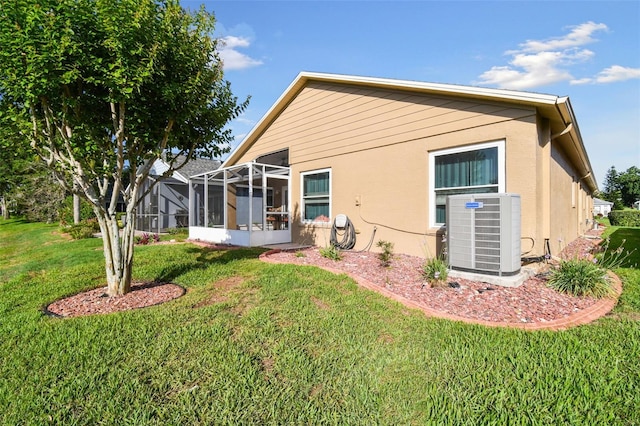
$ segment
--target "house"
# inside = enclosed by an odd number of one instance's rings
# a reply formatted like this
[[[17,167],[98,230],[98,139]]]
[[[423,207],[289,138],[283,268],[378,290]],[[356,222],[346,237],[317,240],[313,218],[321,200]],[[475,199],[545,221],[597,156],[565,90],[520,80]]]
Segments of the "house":
[[[615,203],[595,198],[593,199],[594,209],[594,215],[601,215],[605,217],[609,216],[608,215],[611,211],[614,204]]]
[[[327,246],[332,222],[339,213],[347,215],[356,231],[355,250],[366,248],[374,239],[394,242],[394,252],[431,257],[440,253],[446,225],[446,196],[464,193],[512,193],[520,195],[522,251],[543,255],[547,241],[552,255],[590,228],[593,211],[592,195],[597,186],[569,98],[527,92],[344,75],[301,72],[220,168],[191,178],[192,188],[199,184],[205,189],[200,199],[208,203],[194,205],[193,213],[203,208],[206,214],[190,217],[190,238],[250,246],[290,242]]]
[[[194,158],[184,164],[187,156],[180,156],[175,157],[175,163],[180,168],[167,178],[163,176],[170,166],[166,158],[156,160],[152,167],[147,180],[141,188],[141,193],[147,190],[152,182],[158,181],[138,205],[136,221],[136,230],[156,233],[163,232],[170,228],[188,227],[189,191],[189,178],[200,173],[217,169],[222,163],[218,160],[199,158]]]

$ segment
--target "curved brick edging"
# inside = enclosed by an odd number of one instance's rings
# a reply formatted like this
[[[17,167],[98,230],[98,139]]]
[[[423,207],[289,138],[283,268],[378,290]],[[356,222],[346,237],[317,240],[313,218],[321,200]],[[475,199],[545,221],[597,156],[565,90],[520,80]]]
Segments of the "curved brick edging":
[[[317,266],[320,268],[336,274],[344,274],[355,280],[359,286],[379,293],[408,307],[420,310],[427,316],[473,324],[477,324],[492,327],[499,327],[514,328],[526,330],[564,330],[571,327],[587,324],[603,316],[612,310],[622,292],[622,284],[620,278],[611,272],[608,273],[613,282],[615,297],[602,299],[591,306],[566,317],[551,321],[530,323],[494,322],[483,320],[473,319],[451,314],[433,309],[394,293],[367,280],[354,274],[335,268]],[[282,250],[274,249],[261,254],[258,258],[265,262],[275,264],[283,264],[288,263],[275,260],[269,256]]]

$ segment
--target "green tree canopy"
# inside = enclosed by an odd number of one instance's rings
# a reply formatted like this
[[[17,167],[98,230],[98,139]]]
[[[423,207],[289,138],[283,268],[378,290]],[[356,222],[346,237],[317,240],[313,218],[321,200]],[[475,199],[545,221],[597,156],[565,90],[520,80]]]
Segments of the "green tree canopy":
[[[614,209],[621,209],[624,207],[631,207],[635,201],[640,200],[640,168],[633,166],[623,172],[618,172],[613,165],[607,172],[604,183],[604,188],[602,194],[603,198],[614,203]]]
[[[0,95],[3,100],[0,124],[26,140],[55,173],[60,183],[69,191],[77,191],[92,204],[103,234],[109,295],[122,294],[129,291],[133,258],[133,227],[137,202],[142,196],[140,188],[155,160],[166,152],[170,161],[177,154],[214,157],[223,153],[232,140],[232,133],[225,125],[245,109],[248,101],[238,104],[222,74],[222,65],[217,53],[217,40],[212,37],[215,20],[213,15],[202,9],[194,13],[187,12],[174,0],[3,0],[0,9]],[[114,216],[119,193],[127,206],[127,224],[121,236]]]
[[[640,200],[640,170],[638,167],[632,166],[624,172],[620,174],[618,178],[623,204],[628,207],[632,207],[633,203]]]

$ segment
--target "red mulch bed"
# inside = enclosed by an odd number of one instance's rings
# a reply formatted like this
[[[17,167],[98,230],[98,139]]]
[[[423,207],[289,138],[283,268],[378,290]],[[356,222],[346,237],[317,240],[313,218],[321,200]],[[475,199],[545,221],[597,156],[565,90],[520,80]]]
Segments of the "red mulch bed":
[[[339,262],[322,257],[317,247],[298,251],[299,252],[285,251],[269,254],[268,258],[276,262],[320,266],[342,271],[361,277],[391,292],[431,309],[449,314],[476,320],[509,323],[526,323],[547,322],[564,318],[597,303],[598,299],[587,297],[577,297],[558,292],[548,287],[545,272],[551,266],[547,264],[537,265],[541,273],[527,280],[519,287],[505,287],[463,279],[449,277],[445,286],[431,288],[424,281],[421,275],[421,269],[424,259],[406,255],[395,255],[389,267],[382,267],[376,253],[342,252],[343,258]],[[562,258],[589,257],[599,242],[601,232],[589,232],[594,238],[579,238],[567,246],[561,254]]]
[[[131,291],[123,296],[108,297],[106,293],[106,287],[102,287],[68,297],[54,302],[47,306],[46,311],[56,316],[71,317],[117,312],[152,306],[166,302],[182,296],[186,290],[176,284],[166,283],[145,283],[137,282],[132,284]]]

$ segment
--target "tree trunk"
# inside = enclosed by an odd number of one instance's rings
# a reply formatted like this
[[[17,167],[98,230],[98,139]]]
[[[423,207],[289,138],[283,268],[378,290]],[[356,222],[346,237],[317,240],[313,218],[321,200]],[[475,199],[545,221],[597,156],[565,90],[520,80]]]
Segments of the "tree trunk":
[[[73,194],[73,212],[74,224],[78,224],[81,220],[81,201],[80,197],[76,194]]]
[[[129,292],[131,288],[133,258],[134,250],[134,235],[135,213],[134,209],[128,209],[126,213],[126,221],[122,230],[119,229],[117,220],[115,215],[105,215],[104,212],[96,212],[103,238],[103,245],[105,260],[105,264],[107,283],[107,293],[109,297],[123,295]]]
[[[9,218],[9,210],[8,212],[6,197],[1,197],[0,200],[0,210],[2,211],[2,215],[3,219],[8,220]]]

